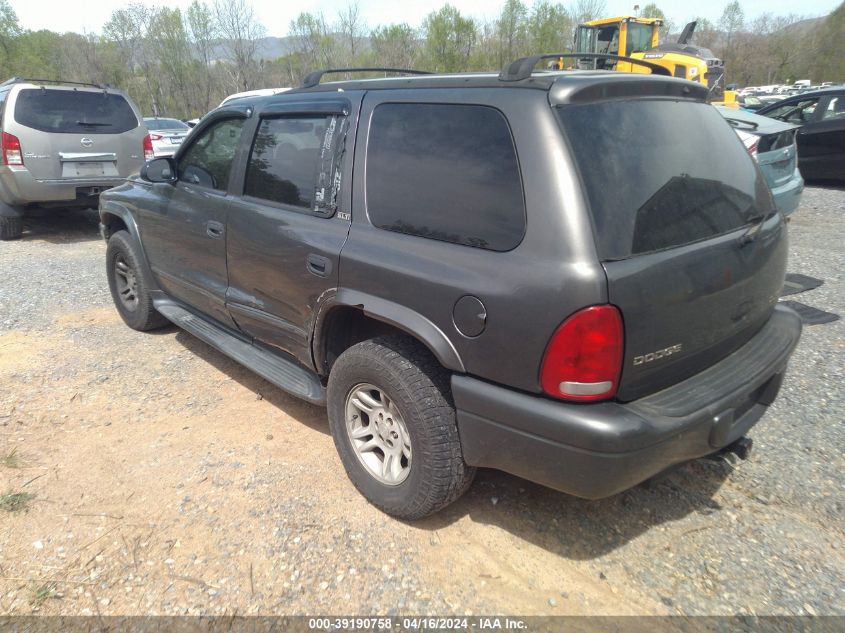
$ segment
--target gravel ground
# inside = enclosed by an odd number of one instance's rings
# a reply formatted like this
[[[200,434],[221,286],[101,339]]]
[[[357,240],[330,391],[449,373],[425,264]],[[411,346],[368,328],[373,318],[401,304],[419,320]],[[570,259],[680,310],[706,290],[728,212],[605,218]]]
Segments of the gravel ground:
[[[112,308],[102,267],[105,248],[97,236],[95,213],[76,213],[30,220],[23,240],[0,244],[0,491],[33,494],[18,511],[0,509],[0,613],[112,614],[281,613],[758,614],[845,614],[845,490],[843,486],[845,321],[806,328],[780,397],[751,434],[756,448],[746,462],[699,460],[613,498],[595,502],[576,499],[495,471],[482,471],[467,496],[437,516],[412,524],[391,520],[365,503],[346,479],[334,451],[323,410],[298,402],[187,334],[170,327],[156,334],[137,334],[124,326]],[[826,280],[820,288],[788,298],[845,315],[845,190],[808,188],[790,226],[791,270]]]

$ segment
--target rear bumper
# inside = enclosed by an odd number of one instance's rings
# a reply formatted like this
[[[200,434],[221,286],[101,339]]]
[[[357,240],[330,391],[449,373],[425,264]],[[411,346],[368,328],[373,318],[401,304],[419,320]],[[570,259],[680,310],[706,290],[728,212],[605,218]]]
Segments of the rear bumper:
[[[773,196],[777,207],[785,216],[789,216],[799,205],[804,187],[804,180],[796,167],[793,177],[789,181],[778,187],[772,189]]]
[[[672,387],[630,403],[569,404],[504,388],[465,376],[453,375],[452,387],[464,456],[469,465],[496,468],[579,497],[600,498],[619,493],[675,464],[711,454],[740,438],[759,420],[778,393],[788,361],[800,337],[801,321],[793,311],[778,305],[768,323],[747,344],[712,367]]]
[[[0,170],[0,201],[10,205],[21,206],[37,205],[42,203],[61,202],[75,203],[78,199],[78,189],[84,189],[96,188],[103,190],[122,184],[126,179],[122,177],[88,178],[70,179],[41,180],[35,179],[27,168],[3,167]]]

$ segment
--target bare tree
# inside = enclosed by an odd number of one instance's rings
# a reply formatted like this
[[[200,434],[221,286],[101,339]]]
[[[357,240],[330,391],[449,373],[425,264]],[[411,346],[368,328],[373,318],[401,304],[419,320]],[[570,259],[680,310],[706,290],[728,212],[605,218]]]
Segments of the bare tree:
[[[186,18],[189,36],[195,54],[201,67],[199,74],[200,90],[205,96],[200,105],[203,111],[209,110],[211,106],[212,78],[212,57],[213,41],[218,35],[217,27],[212,12],[206,4],[193,0],[187,11]]]
[[[265,34],[264,26],[258,21],[251,3],[246,0],[215,0],[213,9],[219,31],[230,57],[232,78],[237,89],[245,91],[253,88],[257,79],[257,50],[259,41]]]
[[[348,4],[339,14],[339,18],[338,29],[346,52],[349,56],[349,62],[354,62],[361,53],[361,45],[367,31],[366,26],[360,14],[360,10],[357,2]],[[347,65],[354,65],[351,63]]]
[[[605,0],[575,0],[570,12],[574,18],[576,25],[585,22],[596,19],[603,16],[606,12],[606,4]]]

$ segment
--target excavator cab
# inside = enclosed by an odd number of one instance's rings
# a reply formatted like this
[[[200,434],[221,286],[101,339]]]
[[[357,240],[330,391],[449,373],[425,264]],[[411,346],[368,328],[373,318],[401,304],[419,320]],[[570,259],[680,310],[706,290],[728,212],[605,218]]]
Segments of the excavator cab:
[[[662,21],[658,19],[631,17],[615,17],[590,21],[579,26],[576,32],[575,52],[604,54],[631,57],[635,53],[642,53],[658,45],[660,28]],[[610,70],[623,70],[617,64],[625,65],[626,71],[630,72],[631,63],[597,59],[590,61],[590,68]]]
[[[599,55],[616,55],[641,60],[664,67],[674,76],[702,83],[710,89],[710,102],[733,101],[732,94],[726,94],[724,88],[724,63],[709,50],[689,43],[696,25],[695,21],[687,24],[677,42],[659,43],[659,34],[663,21],[659,19],[626,16],[593,20],[580,25],[576,30],[575,53],[596,54],[600,57],[577,59],[577,69],[613,70],[622,72],[651,73],[650,69],[646,66],[618,59],[603,59]],[[564,68],[562,59],[559,67]]]

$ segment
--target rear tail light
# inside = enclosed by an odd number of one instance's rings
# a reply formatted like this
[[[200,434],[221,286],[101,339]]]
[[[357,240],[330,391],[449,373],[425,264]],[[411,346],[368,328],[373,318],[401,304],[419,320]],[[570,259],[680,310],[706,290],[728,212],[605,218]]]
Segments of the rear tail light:
[[[161,135],[157,134],[150,134],[149,136],[152,141],[157,141],[162,139],[163,138]]]
[[[541,385],[546,394],[558,398],[579,401],[595,401],[610,398],[616,394],[621,372],[624,339],[622,319],[618,309],[610,304],[585,308],[568,317],[556,330],[547,347],[541,368]]]
[[[154,160],[155,156],[153,149],[151,136],[149,134],[144,137],[143,142],[143,146],[144,160],[149,161]]]
[[[737,133],[749,154],[756,159],[758,152],[760,141],[760,137],[740,130]]]
[[[2,134],[2,157],[4,165],[24,165],[20,142],[18,138],[8,133],[4,132]]]

